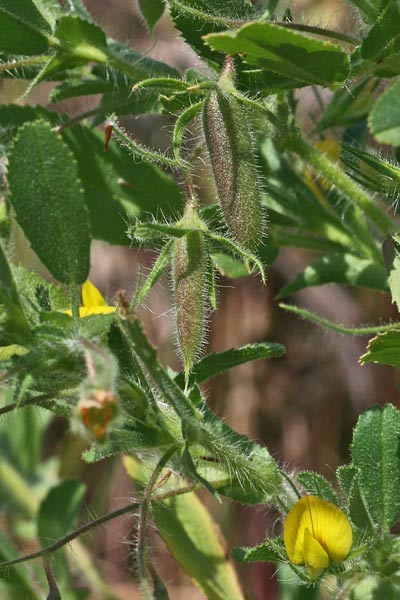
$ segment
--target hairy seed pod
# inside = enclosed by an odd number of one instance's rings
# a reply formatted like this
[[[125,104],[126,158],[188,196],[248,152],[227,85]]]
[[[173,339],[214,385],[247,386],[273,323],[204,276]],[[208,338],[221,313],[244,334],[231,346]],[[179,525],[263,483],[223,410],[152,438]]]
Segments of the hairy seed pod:
[[[198,229],[188,233],[174,242],[174,248],[172,258],[172,277],[176,308],[176,330],[178,343],[182,358],[185,374],[187,380],[194,361],[198,355],[203,341],[207,314],[206,307],[207,281],[207,262],[208,258],[204,232]],[[180,223],[184,227],[202,228],[203,224],[199,217],[195,208],[189,206],[186,210],[183,218]]]
[[[251,125],[248,117],[247,110],[239,100],[229,93],[229,88],[234,91],[232,77],[233,64],[231,62],[231,72],[228,76],[223,73],[220,79],[220,90],[212,91],[205,103],[203,113],[203,128],[215,181],[218,197],[226,224],[235,241],[244,248],[251,251],[255,251],[261,240],[264,222],[260,191]]]

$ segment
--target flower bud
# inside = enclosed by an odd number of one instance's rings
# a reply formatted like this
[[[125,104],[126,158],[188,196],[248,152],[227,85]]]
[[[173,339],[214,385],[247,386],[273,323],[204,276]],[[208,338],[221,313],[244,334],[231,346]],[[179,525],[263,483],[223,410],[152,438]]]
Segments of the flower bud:
[[[220,79],[220,89],[213,91],[205,102],[203,114],[203,127],[219,201],[227,227],[236,242],[244,248],[251,251],[256,250],[262,238],[264,220],[251,124],[247,112],[247,108],[232,94],[233,86],[233,62],[224,70]]]
[[[194,207],[190,206],[186,208],[184,216],[180,223],[183,227],[198,227],[175,241],[172,256],[172,278],[176,309],[176,329],[178,344],[183,362],[186,381],[194,361],[200,352],[203,339],[207,314],[205,303],[207,291],[207,262],[208,258],[204,233],[200,230],[204,226]]]
[[[109,423],[115,418],[117,412],[118,400],[116,395],[105,389],[93,390],[91,394],[80,399],[77,406],[77,412],[79,419],[85,428],[95,437],[97,441],[103,441],[106,434]]]

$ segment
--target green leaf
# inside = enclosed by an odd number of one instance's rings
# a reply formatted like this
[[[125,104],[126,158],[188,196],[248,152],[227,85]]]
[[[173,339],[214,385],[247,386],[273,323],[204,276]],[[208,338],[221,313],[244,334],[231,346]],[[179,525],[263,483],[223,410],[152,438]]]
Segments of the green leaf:
[[[110,40],[108,44],[110,65],[114,67],[118,71],[120,75],[127,76],[131,79],[132,83],[153,77],[169,77],[179,79],[180,75],[176,69],[165,63],[145,56],[126,45]],[[101,73],[107,81],[109,77],[109,68],[108,67],[96,67],[93,71],[98,77]]]
[[[78,517],[79,513],[86,491],[86,486],[78,481],[67,480],[51,488],[47,495],[42,502],[40,506],[37,518],[37,526],[39,539],[44,547],[53,543],[58,539],[63,537],[72,530]]]
[[[352,453],[353,463],[360,471],[360,485],[373,521],[384,531],[388,532],[399,516],[400,509],[400,413],[392,404],[388,404],[383,407],[375,406],[366,411],[359,419],[353,434]]]
[[[400,7],[397,0],[390,0],[385,9],[367,35],[364,39],[360,49],[361,57],[365,60],[380,60],[400,51],[400,30],[399,26],[400,18]]]
[[[20,564],[2,570],[0,576],[0,591],[4,593],[4,598],[17,598],[22,597],[28,600],[41,600],[43,594],[39,594],[34,583],[31,570],[24,564]],[[18,551],[12,544],[9,538],[2,533],[0,535],[0,561],[2,562],[14,559],[18,557]]]
[[[388,579],[384,578],[379,575],[369,574],[365,574],[361,581],[357,583],[352,587],[350,597],[351,600],[373,600],[392,599],[394,600],[398,597],[399,589],[396,585],[391,583]]]
[[[157,22],[163,14],[165,9],[165,0],[139,0],[139,7],[143,16],[144,17],[149,28],[150,32],[153,32],[154,27]]]
[[[338,482],[341,488],[345,495],[349,498],[351,493],[351,489],[355,478],[358,476],[359,471],[354,465],[351,464],[347,465],[342,465],[337,469],[336,474]]]
[[[111,431],[104,443],[94,443],[89,450],[85,451],[82,456],[85,461],[89,463],[93,463],[118,454],[153,449],[159,449],[171,444],[174,441],[168,433],[168,432],[148,427],[142,424],[132,425],[127,422],[126,427],[115,428]]]
[[[306,493],[319,497],[335,505],[338,505],[338,501],[336,493],[330,483],[322,476],[316,473],[309,471],[302,471],[296,475],[296,478],[305,489]]]
[[[139,305],[141,305],[149,292],[162,275],[164,273],[171,263],[171,259],[173,247],[173,241],[171,240],[167,242],[157,258],[144,284],[137,295],[136,302]]]
[[[182,34],[182,36],[195,50],[203,58],[212,60],[218,63],[222,62],[222,58],[214,54],[204,43],[202,37],[207,34],[212,32],[221,31],[233,26],[237,25],[238,19],[248,20],[251,16],[251,11],[249,3],[245,0],[226,0],[222,2],[219,0],[170,0],[169,5],[171,16],[177,28]]]
[[[0,53],[22,55],[34,55],[43,53],[47,51],[49,44],[49,35],[51,31],[49,24],[43,17],[31,0],[0,0]]]
[[[398,250],[400,247],[399,241],[399,236],[393,236],[393,238],[387,238],[384,243],[384,254],[386,250],[385,262],[389,274],[388,281],[392,298],[392,303],[396,303],[398,311],[400,311],[400,254]],[[392,251],[391,255],[389,258],[390,250]]]
[[[56,22],[59,18],[63,16],[63,12],[60,4],[58,0],[33,0],[36,7],[39,10],[43,17],[50,25],[52,30],[55,28]]]
[[[30,106],[21,106],[14,104],[8,105],[0,105],[0,112],[1,134],[1,143],[8,145],[12,140],[16,133],[18,128],[25,123],[39,119],[49,120],[54,125],[60,124],[60,115],[57,114],[38,106],[34,107]]]
[[[282,357],[285,353],[285,347],[280,344],[263,342],[259,343],[249,344],[240,348],[232,349],[219,353],[215,353],[207,356],[194,365],[189,381],[193,383],[199,384],[213,377],[218,374],[245,363],[255,360]],[[181,380],[182,375],[179,375],[176,380]]]
[[[230,278],[239,278],[247,276],[249,274],[246,266],[242,260],[236,258],[224,253],[218,252],[220,253],[213,253],[210,255],[213,262],[216,268],[218,269],[222,276],[226,276]]]
[[[373,362],[373,363],[389,365],[400,368],[400,330],[393,330],[378,335],[370,340],[367,347],[367,352],[359,358],[359,362],[362,364]]]
[[[354,286],[360,286],[386,292],[388,290],[387,275],[384,267],[369,259],[362,259],[351,254],[333,253],[332,254],[319,258],[310,265],[291,282],[282,288],[277,297],[280,299],[290,295],[304,288],[331,283],[337,283]]]
[[[210,514],[194,492],[174,497],[163,502],[152,502],[152,513],[159,532],[173,556],[209,600],[245,600],[233,567],[227,556],[221,534]],[[125,465],[130,476],[138,486],[143,487],[148,479],[148,475],[143,464],[136,457],[125,457]]]
[[[397,204],[392,201],[396,196],[400,187],[400,168],[390,162],[379,155],[362,149],[354,144],[342,144],[341,161],[350,169],[349,174],[360,183],[373,191],[386,195],[386,200],[390,202],[393,208],[397,213]]]
[[[106,37],[101,28],[85,20],[75,16],[67,15],[58,20],[57,28],[55,34],[61,44],[63,51],[76,57],[89,61],[93,61],[101,63],[106,63],[108,50]]]
[[[78,164],[78,171],[83,185],[86,204],[89,210],[90,224],[93,237],[113,244],[130,245],[131,241],[126,234],[129,222],[137,218],[150,221],[157,217],[166,219],[174,217],[182,211],[182,197],[179,189],[173,178],[154,165],[134,162],[125,150],[111,140],[106,154],[103,150],[103,134],[84,126],[63,131],[63,136],[73,153]]]
[[[356,474],[352,483],[348,501],[348,509],[350,517],[355,526],[362,530],[371,532],[374,531],[375,527],[366,501],[364,492],[361,486],[360,477],[360,470],[356,468]]]
[[[363,14],[366,19],[370,22],[374,23],[380,12],[386,5],[391,0],[350,0]]]
[[[248,438],[234,431],[214,415],[205,404],[201,404],[199,408],[205,417],[206,427],[213,437],[212,451],[216,453],[217,462],[204,461],[200,458],[204,455],[204,449],[200,451],[196,465],[198,472],[213,485],[217,492],[244,504],[266,504],[279,493],[281,482],[281,475],[275,462],[266,448],[252,441]]]
[[[205,42],[217,51],[233,54],[245,53],[247,63],[261,67],[267,68],[274,72],[290,78],[294,78],[307,83],[331,86],[346,79],[349,69],[349,59],[345,51],[340,46],[318,40],[267,22],[254,22],[243,26],[238,30],[206,35]]]
[[[396,80],[393,84],[389,86],[376,102],[369,116],[369,127],[370,131],[379,142],[396,146],[400,146],[400,80]]]
[[[31,337],[29,325],[24,314],[19,296],[3,247],[0,242],[0,304],[2,311],[2,315],[0,323],[0,341],[1,345],[12,344],[19,344],[23,345],[27,343]]]
[[[52,90],[49,96],[49,101],[52,103],[57,103],[63,100],[80,96],[83,96],[95,94],[101,94],[109,92],[113,90],[113,86],[112,82],[108,82],[101,79],[90,79],[86,80],[78,79],[73,79],[66,81],[54,88]]]
[[[317,129],[319,131],[335,126],[348,126],[358,122],[367,116],[372,106],[374,99],[373,92],[376,87],[377,82],[370,78],[368,78],[352,87],[345,87],[338,89],[332,97],[324,112],[318,124]]]
[[[270,538],[272,539],[267,539],[262,543],[254,547],[242,547],[234,548],[231,552],[232,558],[237,562],[242,563],[265,562],[279,562],[283,560],[288,560],[282,538]]]
[[[87,279],[89,268],[90,235],[84,198],[75,162],[71,153],[59,135],[52,130],[49,124],[43,121],[35,121],[21,127],[9,155],[8,178],[10,192],[9,197],[19,222],[36,253],[56,279],[64,283],[82,283]]]

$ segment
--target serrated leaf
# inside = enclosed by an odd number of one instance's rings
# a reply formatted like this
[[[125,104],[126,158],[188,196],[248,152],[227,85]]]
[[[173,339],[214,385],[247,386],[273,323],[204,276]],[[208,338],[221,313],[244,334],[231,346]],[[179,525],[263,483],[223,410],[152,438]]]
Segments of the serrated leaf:
[[[165,0],[139,0],[139,7],[143,16],[145,19],[149,29],[151,33],[152,32],[156,23],[162,16],[164,12],[165,8]]]
[[[276,464],[266,448],[259,445],[243,435],[237,433],[216,417],[205,404],[201,404],[199,408],[204,415],[207,428],[220,446],[217,450],[218,463],[204,461],[202,466],[200,459],[196,464],[197,469],[202,476],[208,480],[219,493],[245,504],[265,504],[277,495],[281,480],[281,476]]]
[[[46,52],[49,46],[49,36],[51,29],[49,24],[38,10],[34,3],[30,0],[0,0],[0,53],[22,55],[34,55]]]
[[[400,30],[399,26],[400,18],[400,7],[397,0],[392,0],[387,3],[386,7],[364,39],[360,49],[361,58],[368,60],[380,60],[400,51]]]
[[[159,532],[174,557],[209,600],[245,600],[233,567],[226,555],[225,545],[217,526],[208,511],[196,495],[192,492],[184,495],[174,497],[163,502],[152,502],[152,513]],[[136,457],[125,457],[125,466],[130,476],[138,486],[143,487],[149,479],[143,464]]]
[[[254,547],[244,547],[234,548],[231,552],[232,558],[237,562],[241,563],[264,562],[279,562],[286,559],[287,561],[287,557],[282,538],[274,538],[270,539],[267,539],[262,543]]]
[[[354,466],[360,470],[360,483],[361,491],[366,501],[368,510],[375,524],[384,530],[388,532],[400,514],[400,412],[392,404],[388,404],[383,407],[374,406],[361,415],[354,430],[351,450]]]
[[[64,52],[67,52],[72,55],[85,60],[103,63],[107,62],[107,42],[106,37],[101,28],[79,17],[67,15],[59,19],[56,28],[55,34],[61,45]]]
[[[47,495],[42,502],[40,506],[37,518],[37,527],[39,539],[44,547],[53,543],[58,539],[63,537],[73,529],[79,513],[86,491],[86,486],[78,481],[67,480],[51,488]]]
[[[232,54],[246,54],[246,63],[270,69],[273,72],[311,84],[325,85],[329,86],[346,79],[349,69],[349,59],[345,51],[340,46],[318,40],[267,22],[256,22],[245,25],[237,30],[213,34],[209,34],[204,37],[205,42],[215,50]]]
[[[153,59],[146,56],[124,44],[110,40],[108,46],[110,52],[109,59],[111,64],[119,72],[119,76],[127,76],[131,79],[132,83],[153,77],[168,77],[180,79],[180,76],[177,70],[164,62]],[[93,69],[93,73],[108,80],[109,76],[109,68],[101,66]]]
[[[232,349],[219,353],[212,354],[207,356],[194,365],[190,378],[190,382],[199,384],[213,377],[218,374],[250,361],[261,359],[277,358],[285,355],[285,348],[282,344],[264,342],[260,343],[249,344],[240,348]],[[179,381],[181,375],[176,379]]]
[[[129,222],[137,218],[145,221],[162,216],[166,219],[174,217],[182,210],[182,197],[179,189],[173,178],[154,165],[133,162],[128,153],[111,140],[106,154],[103,150],[103,134],[88,127],[82,126],[78,128],[65,130],[63,136],[77,160],[79,173],[84,189],[85,201],[89,211],[91,230],[94,238],[101,239],[113,244],[128,245],[132,243],[126,233]]]
[[[373,362],[373,363],[389,365],[400,368],[400,330],[393,330],[378,335],[370,340],[367,347],[367,352],[359,358],[359,362],[362,364]]]
[[[393,84],[389,86],[376,102],[369,116],[369,127],[370,131],[379,142],[396,146],[400,146],[400,80],[396,80]]]
[[[211,51],[204,43],[203,36],[209,33],[214,32],[222,31],[236,23],[241,19],[248,20],[251,18],[251,9],[247,0],[225,0],[222,4],[220,0],[170,0],[169,5],[171,16],[177,28],[181,33],[186,42],[189,44],[199,53],[202,58],[208,59],[218,63],[222,62],[222,58]]]
[[[16,133],[18,128],[25,123],[39,119],[47,120],[54,125],[59,124],[61,120],[60,115],[57,114],[38,106],[22,106],[14,104],[0,105],[0,115],[1,131],[0,142],[7,145],[11,142]]]
[[[56,22],[63,14],[61,6],[58,0],[33,0],[36,7],[40,12],[45,20],[49,23],[51,29],[55,29]]]
[[[348,509],[350,517],[355,526],[364,531],[373,531],[375,527],[369,511],[365,496],[360,483],[360,469],[355,469],[357,471],[352,483],[348,500]]]
[[[337,496],[331,484],[322,476],[317,473],[309,471],[302,471],[297,474],[296,477],[299,482],[305,488],[306,494],[310,494],[323,499],[337,506],[338,502]]]
[[[384,267],[369,259],[362,259],[354,255],[342,253],[332,253],[332,254],[319,258],[310,265],[291,282],[282,288],[277,297],[280,299],[288,296],[304,288],[331,283],[339,283],[354,286],[360,286],[381,291],[388,291],[387,274]]]
[[[83,283],[87,278],[89,270],[90,235],[86,208],[75,161],[70,151],[59,135],[52,130],[49,124],[43,121],[35,121],[21,127],[9,155],[8,178],[10,192],[9,197],[18,221],[36,253],[56,279],[64,283]]]
[[[359,470],[352,464],[347,465],[342,465],[337,469],[336,474],[338,482],[342,490],[347,497],[350,497],[351,490],[354,480],[358,476]]]
[[[20,299],[2,244],[0,242],[0,305],[3,313],[0,324],[0,342],[2,345],[7,344],[19,344],[23,345],[29,343],[31,335],[29,325],[23,311]]]

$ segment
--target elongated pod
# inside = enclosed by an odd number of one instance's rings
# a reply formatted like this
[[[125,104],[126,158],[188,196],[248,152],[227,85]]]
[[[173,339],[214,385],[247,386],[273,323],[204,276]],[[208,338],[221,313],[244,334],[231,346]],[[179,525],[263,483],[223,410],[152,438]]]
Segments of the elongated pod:
[[[197,214],[196,208],[188,207],[181,222],[182,226],[197,228],[174,241],[172,264],[172,276],[176,309],[176,328],[178,343],[183,362],[186,381],[195,360],[199,353],[203,340],[207,315],[206,304],[207,288],[208,284],[207,275],[207,263],[208,259],[205,236],[201,228],[203,224]]]
[[[225,221],[230,232],[236,242],[246,249],[255,251],[260,243],[263,231],[264,220],[254,147],[252,130],[247,110],[240,101],[229,92],[229,88],[233,89],[233,82],[228,85],[223,85],[228,79],[225,72],[220,78],[221,88],[211,92],[204,105],[203,116],[203,128],[219,200]],[[228,76],[232,82],[233,76],[231,72]],[[234,65],[230,62],[232,71]]]

